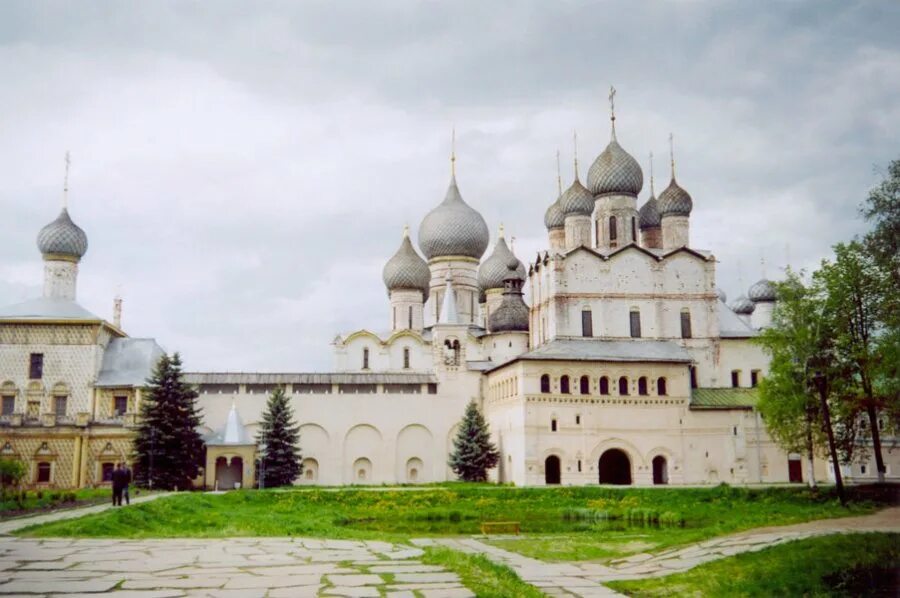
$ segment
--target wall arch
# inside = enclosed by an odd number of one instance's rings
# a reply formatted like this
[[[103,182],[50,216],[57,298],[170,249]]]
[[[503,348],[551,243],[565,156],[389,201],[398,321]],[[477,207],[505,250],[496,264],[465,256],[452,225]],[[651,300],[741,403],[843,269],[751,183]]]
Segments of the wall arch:
[[[375,427],[369,424],[359,424],[348,430],[344,440],[345,481],[352,483],[359,483],[359,468],[355,466],[357,461],[364,459],[368,464],[365,468],[365,483],[377,482],[377,476],[374,464],[378,464],[383,444],[383,438],[381,432]]]
[[[434,443],[433,435],[427,427],[421,424],[410,424],[401,429],[397,436],[395,465],[396,469],[396,481],[401,482],[412,482],[408,478],[409,471],[408,462],[414,458],[420,461],[418,469],[416,482],[422,483],[434,481],[433,463]]]
[[[303,470],[298,481],[299,484],[306,485],[313,485],[317,483],[319,478],[319,462],[314,458],[304,458],[302,461],[302,466]]]

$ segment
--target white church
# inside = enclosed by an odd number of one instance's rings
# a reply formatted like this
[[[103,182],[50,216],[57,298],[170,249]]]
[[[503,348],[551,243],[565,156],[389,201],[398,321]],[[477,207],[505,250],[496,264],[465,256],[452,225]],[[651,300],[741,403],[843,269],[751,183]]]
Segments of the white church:
[[[299,418],[304,471],[297,483],[322,485],[424,483],[455,479],[447,464],[459,420],[470,400],[480,405],[502,457],[491,478],[518,486],[619,484],[630,485],[806,482],[811,475],[826,481],[829,468],[820,460],[811,471],[799,456],[783,452],[770,439],[755,405],[757,384],[767,373],[767,357],[752,339],[770,323],[776,297],[772,283],[762,279],[730,305],[716,285],[716,259],[711,251],[691,246],[692,197],[676,180],[673,158],[669,185],[656,198],[651,175],[649,195],[640,201],[645,179],[639,163],[617,142],[614,115],[609,143],[593,162],[583,183],[576,165],[574,181],[546,209],[547,248],[526,265],[512,253],[501,231],[491,247],[488,223],[463,198],[453,171],[446,195],[419,223],[416,247],[407,231],[382,271],[388,297],[384,329],[339,333],[333,341],[334,371],[325,373],[259,373],[191,372],[186,378],[198,388],[207,444],[206,466],[196,484],[220,488],[254,484],[255,434],[270,391],[283,385]],[[114,462],[128,458],[145,382],[162,351],[153,339],[130,338],[120,326],[120,305],[109,322],[76,303],[76,273],[87,248],[87,236],[64,211],[41,231],[37,241],[45,263],[43,297],[0,309],[0,455],[26,460],[34,487],[81,487],[107,483]],[[846,470],[852,480],[875,479],[874,466],[860,462]],[[886,461],[895,467],[900,455],[886,441]]]

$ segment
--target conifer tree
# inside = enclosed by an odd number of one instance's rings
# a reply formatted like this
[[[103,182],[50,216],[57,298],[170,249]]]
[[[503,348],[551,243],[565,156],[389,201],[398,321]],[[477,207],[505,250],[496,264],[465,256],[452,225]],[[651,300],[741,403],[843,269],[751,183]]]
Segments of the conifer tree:
[[[487,480],[487,471],[496,466],[500,456],[498,451],[491,441],[488,424],[473,400],[467,407],[454,442],[454,449],[450,457],[449,465],[461,480],[466,481],[482,482]]]
[[[257,441],[266,446],[260,462],[260,472],[261,484],[264,488],[289,485],[302,473],[301,455],[299,447],[299,426],[294,421],[293,412],[283,388],[279,386],[270,395],[257,437]]]
[[[170,357],[164,354],[158,362],[150,379],[141,406],[141,419],[135,441],[137,483],[143,486],[165,489],[188,489],[196,476],[203,458],[204,443],[197,430],[201,423],[201,416],[196,404],[197,392],[182,380],[182,365],[179,353]]]

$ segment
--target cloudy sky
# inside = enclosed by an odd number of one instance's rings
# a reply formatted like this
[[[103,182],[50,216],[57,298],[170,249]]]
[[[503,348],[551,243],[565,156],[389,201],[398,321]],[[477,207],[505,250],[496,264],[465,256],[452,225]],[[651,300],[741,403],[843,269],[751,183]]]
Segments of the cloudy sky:
[[[856,209],[889,160],[900,157],[900,2],[721,2],[420,2],[27,2],[0,4],[0,305],[41,294],[42,267],[34,236],[60,209],[65,150],[71,150],[70,213],[89,235],[90,249],[80,267],[79,302],[108,319],[117,289],[124,298],[124,327],[133,336],[153,336],[168,350],[180,350],[190,370],[310,371],[331,368],[331,340],[339,330],[388,328],[389,311],[380,269],[399,243],[404,222],[415,232],[423,216],[442,199],[448,182],[450,130],[457,126],[458,180],[464,198],[483,214],[493,232],[502,220],[523,260],[547,245],[542,213],[556,195],[555,151],[562,150],[565,184],[571,180],[572,130],[578,129],[582,173],[609,140],[607,88],[616,85],[619,142],[646,166],[650,150],[656,154],[657,190],[668,181],[667,136],[674,132],[679,182],[693,194],[692,243],[717,255],[720,285],[733,298],[763,274],[775,278],[788,260],[795,267],[813,267],[834,244],[864,230]]]

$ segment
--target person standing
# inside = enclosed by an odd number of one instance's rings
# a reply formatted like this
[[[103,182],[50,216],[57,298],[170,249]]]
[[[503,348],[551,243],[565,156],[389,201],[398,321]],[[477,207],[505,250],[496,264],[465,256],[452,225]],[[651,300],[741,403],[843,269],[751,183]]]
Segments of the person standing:
[[[123,474],[121,463],[116,463],[111,476],[113,501],[113,506],[121,506],[123,488],[122,484]]]

